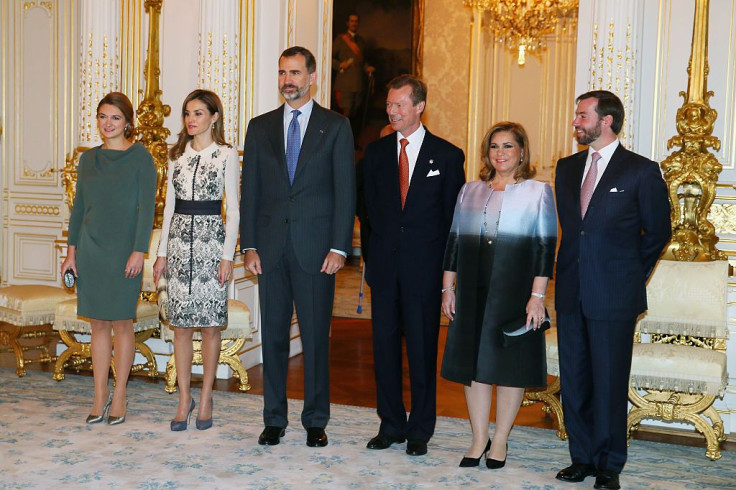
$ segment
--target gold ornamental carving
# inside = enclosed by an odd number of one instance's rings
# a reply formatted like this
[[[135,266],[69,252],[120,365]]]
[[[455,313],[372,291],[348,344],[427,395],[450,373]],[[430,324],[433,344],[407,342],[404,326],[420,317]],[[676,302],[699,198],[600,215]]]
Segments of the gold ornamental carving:
[[[72,153],[67,155],[64,168],[61,171],[61,178],[70,212],[73,207],[77,184],[77,173],[79,161],[81,154],[91,148],[80,145],[79,147],[75,148]]]
[[[229,366],[233,371],[233,376],[239,380],[238,387],[239,391],[246,392],[251,389],[248,374],[239,357],[240,352],[245,343],[249,339],[243,338],[237,338],[235,339],[222,339],[220,352],[218,360],[218,364]],[[175,393],[177,389],[176,387],[177,373],[175,359],[175,352],[170,357],[166,369],[166,387],[164,388],[167,393]],[[198,340],[193,340],[193,352],[192,365],[203,365],[202,342]]]
[[[717,112],[709,106],[709,99],[715,94],[707,89],[707,78],[709,71],[707,52],[709,0],[696,0],[695,15],[691,53],[688,68],[688,92],[680,92],[685,104],[677,111],[676,124],[678,134],[668,141],[667,148],[680,147],[660,164],[668,187],[671,210],[672,238],[664,257],[671,260],[694,261],[726,260],[726,254],[715,247],[718,240],[714,226],[707,218],[716,193],[716,185],[722,166],[708,148],[720,150],[720,140],[712,134]]]
[[[152,155],[155,163],[157,175],[156,206],[156,213],[154,227],[161,227],[165,203],[166,179],[168,160],[167,156],[168,148],[166,140],[170,134],[170,130],[164,127],[164,118],[170,114],[171,110],[170,106],[163,104],[161,99],[162,93],[160,86],[160,65],[159,61],[160,17],[163,0],[145,0],[145,9],[149,16],[149,27],[147,50],[147,55],[144,72],[146,86],[137,113],[138,125],[136,129],[140,141]]]

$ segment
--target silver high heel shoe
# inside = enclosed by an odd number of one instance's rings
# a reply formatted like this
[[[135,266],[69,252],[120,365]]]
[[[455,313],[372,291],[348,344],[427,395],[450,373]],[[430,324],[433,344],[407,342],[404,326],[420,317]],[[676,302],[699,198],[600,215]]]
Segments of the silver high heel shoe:
[[[103,408],[101,415],[97,415],[89,414],[86,420],[86,424],[94,424],[99,423],[103,421],[110,407],[112,400],[112,392],[110,392],[108,399]]]
[[[108,422],[107,420],[108,425],[118,425],[124,423],[126,419],[127,409],[128,404],[126,400],[126,413],[119,417],[109,415],[108,418]]]

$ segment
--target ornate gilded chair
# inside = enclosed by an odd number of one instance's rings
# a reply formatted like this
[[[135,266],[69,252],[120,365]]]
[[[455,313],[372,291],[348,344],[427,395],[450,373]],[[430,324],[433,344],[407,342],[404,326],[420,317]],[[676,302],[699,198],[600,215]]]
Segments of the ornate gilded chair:
[[[148,376],[153,377],[158,375],[157,363],[151,348],[144,342],[159,331],[159,312],[155,296],[155,287],[152,276],[152,265],[155,260],[160,236],[160,229],[154,229],[151,237],[148,254],[144,262],[141,295],[136,306],[136,317],[134,321],[135,343],[136,352],[144,357],[146,362],[134,364],[132,368],[133,373],[144,371]],[[77,298],[60,302],[56,307],[56,315],[53,328],[58,331],[62,340],[67,347],[59,356],[55,365],[53,379],[60,381],[65,378],[64,368],[75,368],[88,367],[91,363],[90,342],[77,338],[78,334],[91,335],[91,326],[88,319],[77,315]]]
[[[553,327],[546,331],[546,347],[547,369],[548,375],[555,376],[555,380],[548,385],[546,389],[537,391],[529,389],[526,391],[523,402],[523,406],[528,406],[537,402],[543,402],[542,410],[550,416],[556,418],[558,429],[556,434],[560,439],[565,440],[569,439],[565,428],[564,419],[560,396],[559,359],[557,336],[557,328]]]
[[[53,362],[56,358],[49,353],[46,342],[53,333],[49,328],[54,321],[56,305],[76,296],[60,287],[41,285],[13,285],[0,288],[0,344],[7,347],[0,348],[0,352],[6,352],[13,351],[16,359],[16,374],[21,377],[26,374],[25,365],[32,362]],[[40,354],[38,359],[26,359],[24,353],[30,350],[37,350]],[[20,341],[32,339],[43,343],[32,345],[21,345]]]
[[[255,331],[248,307],[243,302],[233,299],[228,299],[228,326],[221,331],[221,349],[218,364],[228,365],[233,371],[233,376],[239,379],[239,390],[243,392],[250,390],[248,374],[239,356],[246,341],[252,340]],[[166,384],[165,391],[169,393],[175,393],[177,374],[175,363],[175,353],[172,353],[166,368]],[[194,350],[193,365],[203,365],[202,355],[201,336],[200,331],[195,331],[193,344]],[[163,329],[163,338],[168,341],[173,341],[174,331],[166,325]]]
[[[638,429],[642,419],[655,419],[669,423],[676,422],[692,424],[705,437],[707,448],[705,456],[713,460],[721,458],[720,443],[726,440],[722,419],[713,406],[715,399],[722,397],[728,383],[726,341],[728,336],[727,319],[727,291],[729,263],[725,261],[693,262],[663,261],[659,262],[647,286],[648,311],[638,322],[633,353],[629,399],[632,404],[628,417],[628,435]]]

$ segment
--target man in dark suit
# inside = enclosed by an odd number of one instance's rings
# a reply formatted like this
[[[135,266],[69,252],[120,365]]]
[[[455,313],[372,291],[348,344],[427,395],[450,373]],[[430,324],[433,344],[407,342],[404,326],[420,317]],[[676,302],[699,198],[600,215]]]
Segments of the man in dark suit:
[[[371,224],[370,255],[366,264],[366,279],[371,288],[371,301],[378,416],[382,419],[379,433],[366,446],[371,449],[383,449],[408,438],[406,452],[411,455],[427,454],[427,443],[433,434],[436,418],[436,371],[444,252],[458,193],[465,180],[463,151],[426,130],[420,120],[426,104],[426,84],[410,75],[402,75],[389,82],[386,109],[395,134],[384,137],[366,147],[364,163],[364,187],[367,215]],[[401,339],[402,327],[405,332],[411,389],[411,412],[408,421],[402,395],[402,356]]]
[[[324,429],[329,419],[329,333],[335,289],[335,273],[342,268],[350,250],[355,206],[355,185],[353,139],[349,123],[345,117],[321,107],[311,99],[310,90],[316,79],[315,57],[305,48],[293,47],[284,51],[279,60],[278,87],[286,103],[277,109],[252,119],[248,127],[244,148],[241,208],[241,248],[245,251],[244,266],[251,273],[259,275],[259,289],[264,380],[264,429],[259,438],[259,444],[275,445],[279,443],[288,423],[286,390],[291,320],[295,304],[301,334],[305,370],[304,406],[300,420],[307,431],[307,446],[325,446],[329,442]]]
[[[646,281],[671,234],[670,209],[666,187],[657,163],[624,148],[617,139],[624,120],[624,108],[618,97],[607,91],[592,91],[578,97],[573,127],[578,144],[589,145],[588,149],[558,161],[555,181],[557,206],[562,235],[557,260],[555,303],[557,312],[561,392],[572,464],[557,474],[558,480],[577,482],[596,474],[595,488],[619,488],[619,475],[626,461],[627,449],[626,433],[627,395],[636,317],[646,310]]]

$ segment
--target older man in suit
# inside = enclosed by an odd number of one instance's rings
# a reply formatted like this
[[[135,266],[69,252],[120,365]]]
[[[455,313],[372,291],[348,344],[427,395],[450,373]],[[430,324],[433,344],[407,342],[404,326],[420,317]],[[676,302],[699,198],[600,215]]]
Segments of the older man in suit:
[[[311,52],[301,46],[284,50],[279,59],[278,87],[286,103],[275,110],[254,118],[248,126],[244,148],[241,208],[241,248],[245,251],[244,264],[246,270],[259,276],[259,288],[264,378],[264,428],[257,442],[263,445],[278,445],[288,423],[286,390],[291,320],[295,305],[300,328],[304,357],[304,406],[300,420],[307,432],[306,444],[311,447],[328,445],[325,429],[329,419],[329,334],[335,286],[335,273],[342,268],[350,250],[355,206],[355,185],[353,139],[349,123],[345,117],[321,107],[311,99],[310,90],[316,79],[316,62]]]
[[[383,137],[366,148],[364,163],[364,188],[366,209],[371,226],[370,255],[366,263],[366,279],[371,288],[372,320],[378,415],[382,419],[379,433],[366,446],[371,449],[387,449],[391,444],[408,440],[406,452],[413,456],[427,454],[427,443],[433,434],[436,420],[436,369],[441,298],[443,256],[458,192],[464,183],[464,155],[461,149],[427,131],[420,121],[426,102],[426,84],[410,75],[402,75],[389,82],[386,109],[395,134]],[[402,329],[405,333],[411,385],[411,413],[407,419],[402,393]]]
[[[557,474],[557,479],[570,482],[581,482],[588,476],[596,475],[595,488],[619,488],[619,476],[627,456],[626,431],[627,397],[635,322],[638,315],[646,310],[645,284],[661,252],[671,236],[670,209],[666,187],[657,163],[623,148],[617,137],[623,125],[624,109],[618,97],[609,91],[592,91],[578,97],[573,127],[577,141],[589,148],[558,161],[555,181],[558,214],[562,233],[557,262],[555,297],[558,326],[559,355],[562,396],[572,464]]]

